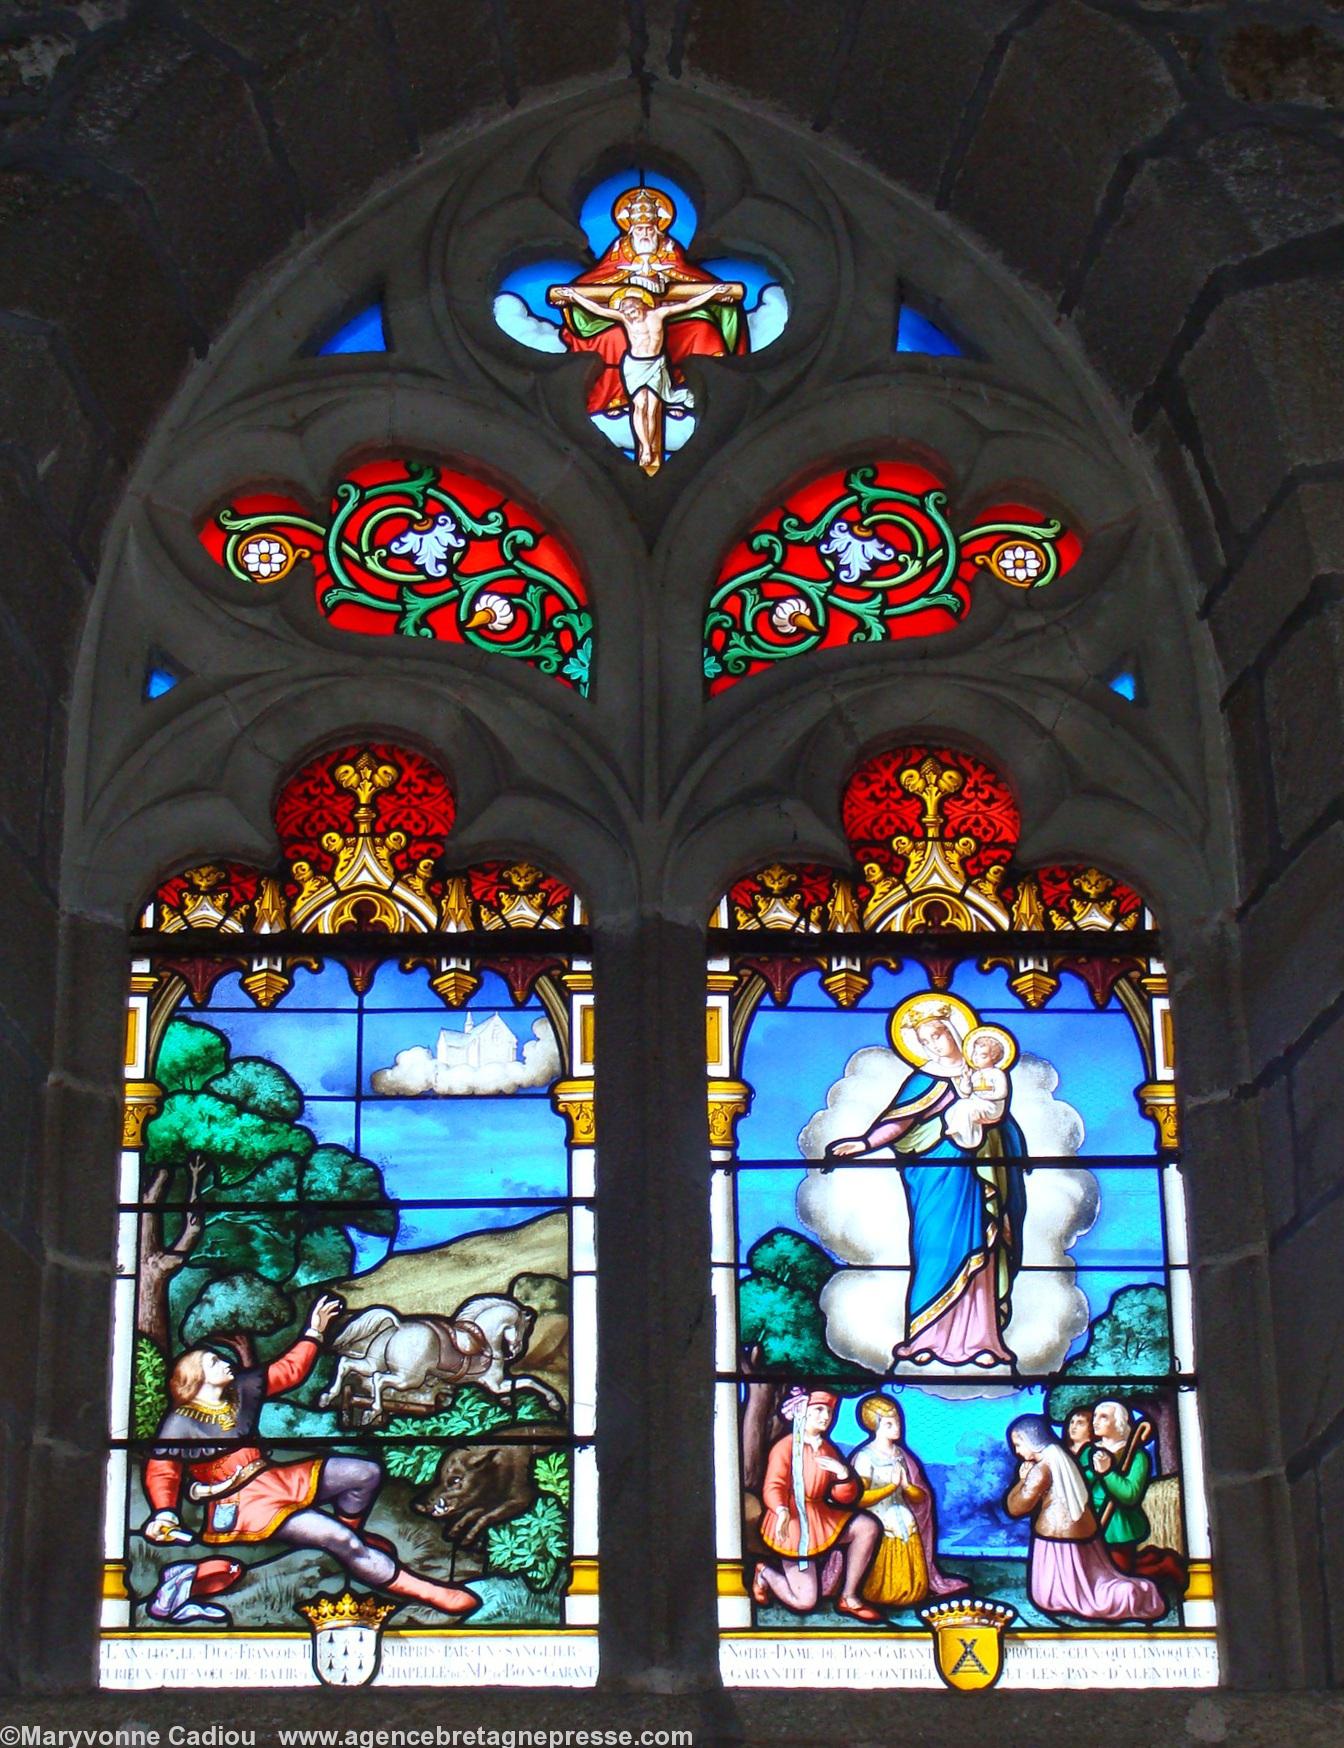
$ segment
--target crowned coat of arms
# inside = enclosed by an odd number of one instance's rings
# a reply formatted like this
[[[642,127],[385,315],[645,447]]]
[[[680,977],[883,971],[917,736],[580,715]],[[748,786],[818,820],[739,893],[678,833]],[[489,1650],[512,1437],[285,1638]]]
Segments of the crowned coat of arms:
[[[385,1622],[398,1606],[394,1603],[382,1603],[371,1595],[357,1597],[347,1589],[336,1597],[320,1595],[298,1605],[298,1610],[309,1620],[312,1635],[311,1656],[314,1670],[322,1684],[337,1686],[359,1686],[369,1684],[378,1673],[381,1658],[382,1632]]]

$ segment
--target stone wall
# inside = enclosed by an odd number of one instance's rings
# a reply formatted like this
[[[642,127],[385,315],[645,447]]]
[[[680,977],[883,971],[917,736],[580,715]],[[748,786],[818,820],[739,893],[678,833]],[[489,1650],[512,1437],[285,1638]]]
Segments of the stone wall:
[[[1344,882],[1343,613],[1344,303],[1339,102],[1344,89],[1344,14],[1327,0],[1251,5],[1085,0],[583,0],[93,0],[71,8],[14,0],[0,23],[0,95],[9,120],[0,177],[0,523],[8,573],[0,604],[6,683],[0,694],[0,864],[13,918],[0,968],[0,1080],[9,1146],[0,1217],[0,1271],[9,1330],[31,1328],[42,1276],[67,1312],[63,1339],[98,1326],[103,1238],[58,1168],[63,1156],[114,1146],[116,1112],[106,1092],[116,1039],[87,1033],[81,992],[118,975],[115,930],[58,913],[63,754],[74,659],[110,515],[157,417],[271,266],[414,163],[439,136],[571,90],[635,84],[653,115],[669,90],[711,91],[820,133],[945,213],[1011,270],[1103,380],[1176,509],[1221,667],[1221,720],[1204,725],[1236,771],[1237,901],[1204,960],[1177,968],[1221,1026],[1234,1075],[1185,1089],[1190,1145],[1226,1158],[1215,1206],[1197,1207],[1203,1268],[1238,1319],[1203,1331],[1206,1363],[1234,1380],[1263,1340],[1267,1387],[1280,1412],[1210,1439],[1218,1514],[1265,1524],[1261,1553],[1223,1567],[1227,1586],[1273,1586],[1264,1548],[1297,1576],[1273,1605],[1283,1631],[1231,1645],[1234,1679],[1251,1686],[1344,1684],[1344,1302],[1334,1280],[1344,1241],[1344,947],[1321,902]],[[98,1506],[65,1484],[63,1428],[99,1416],[102,1403],[62,1400],[60,1357],[11,1340],[3,1364],[1,1553],[8,1571]],[[40,1686],[42,1661],[10,1630],[0,1640]]]

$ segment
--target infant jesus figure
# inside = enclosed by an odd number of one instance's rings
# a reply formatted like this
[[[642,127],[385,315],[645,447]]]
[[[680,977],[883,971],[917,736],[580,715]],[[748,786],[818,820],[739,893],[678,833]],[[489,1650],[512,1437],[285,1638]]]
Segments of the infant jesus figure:
[[[650,477],[658,471],[664,458],[664,410],[671,407],[678,415],[689,411],[695,403],[691,389],[674,385],[664,343],[666,320],[689,313],[712,301],[742,301],[746,288],[738,282],[714,282],[689,295],[669,296],[666,301],[656,302],[650,292],[639,286],[623,285],[610,295],[610,302],[596,300],[572,286],[553,286],[547,296],[555,304],[574,303],[591,314],[618,322],[625,330],[628,346],[620,361],[621,380],[630,401],[637,464]]]
[[[1003,1064],[1010,1055],[1011,1038],[998,1027],[980,1026],[968,1031],[961,1045],[966,1068],[952,1079],[959,1097],[947,1109],[944,1119],[947,1133],[960,1148],[974,1152],[982,1145],[985,1129],[999,1123],[1005,1114],[1010,1096],[1009,1078]]]

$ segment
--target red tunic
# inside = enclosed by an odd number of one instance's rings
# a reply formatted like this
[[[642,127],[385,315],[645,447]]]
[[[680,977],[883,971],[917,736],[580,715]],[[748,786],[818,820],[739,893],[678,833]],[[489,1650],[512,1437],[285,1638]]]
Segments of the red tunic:
[[[803,1444],[803,1482],[808,1525],[808,1557],[830,1548],[854,1514],[852,1508],[862,1494],[862,1483],[845,1464],[847,1479],[841,1479],[821,1467],[816,1458],[823,1456],[844,1464],[840,1453],[829,1440],[823,1439],[816,1450],[808,1443]],[[762,1538],[773,1551],[789,1558],[799,1558],[799,1525],[792,1476],[793,1438],[789,1435],[776,1442],[769,1454],[762,1491],[764,1509],[760,1526]],[[782,1505],[789,1514],[782,1530],[777,1528],[776,1509]]]
[[[322,1459],[312,1458],[281,1465],[270,1465],[259,1445],[233,1445],[224,1452],[195,1460],[157,1455],[148,1458],[144,1471],[144,1490],[155,1512],[178,1511],[185,1474],[192,1481],[214,1486],[258,1464],[257,1472],[233,1490],[208,1502],[202,1540],[211,1543],[265,1540],[288,1516],[310,1504],[317,1491]],[[308,1376],[320,1352],[316,1341],[304,1336],[266,1369],[262,1397],[268,1399],[292,1390]],[[169,1414],[159,1433],[181,1443],[181,1432],[170,1423],[183,1417],[181,1409]],[[235,1430],[245,1437],[257,1428],[240,1424]],[[204,1442],[209,1436],[203,1427],[192,1435]]]

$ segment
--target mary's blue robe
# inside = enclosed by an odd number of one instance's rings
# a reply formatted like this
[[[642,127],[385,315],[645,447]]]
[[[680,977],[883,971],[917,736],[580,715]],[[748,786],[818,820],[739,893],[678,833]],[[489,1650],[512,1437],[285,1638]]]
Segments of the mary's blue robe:
[[[994,1252],[996,1298],[1004,1304],[1021,1257],[1021,1237],[1026,1201],[1023,1160],[1028,1152],[1020,1127],[1008,1113],[985,1133],[980,1149],[973,1153],[963,1150],[947,1135],[942,1111],[929,1112],[939,1093],[950,1090],[946,1079],[913,1070],[874,1127],[913,1116],[911,1127],[894,1143],[910,1210],[911,1277],[908,1307],[907,1342],[955,1300],[973,1272]]]

